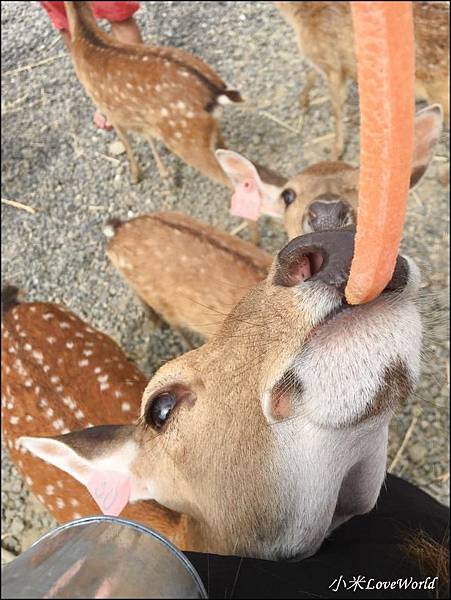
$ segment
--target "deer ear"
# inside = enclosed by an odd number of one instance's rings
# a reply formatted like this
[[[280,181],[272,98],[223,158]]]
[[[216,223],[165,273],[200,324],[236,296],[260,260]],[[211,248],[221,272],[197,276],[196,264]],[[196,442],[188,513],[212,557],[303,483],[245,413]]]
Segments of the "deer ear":
[[[280,193],[286,180],[287,179],[265,168],[255,164],[243,156],[233,151],[217,149],[216,156],[221,166],[234,186],[234,193],[232,197],[231,211],[233,215],[252,220],[256,220],[262,214],[278,218],[283,217],[284,211],[283,204],[280,200]]]
[[[417,113],[415,117],[414,128],[414,151],[412,163],[412,169],[410,181],[410,188],[415,187],[424,175],[434,155],[436,146],[442,132],[443,120],[443,112],[440,105],[436,104],[427,107]]]
[[[220,149],[216,151],[216,156],[224,171],[229,178],[234,188],[234,192],[231,199],[231,214],[243,218],[256,221],[262,213],[262,207],[264,195],[264,191],[261,179],[255,166],[246,158],[234,152]]]
[[[132,471],[132,465],[137,455],[138,448],[134,438],[134,426],[109,425],[94,427],[55,437],[19,437],[20,445],[38,457],[66,472],[87,487],[94,499],[105,514],[118,515],[128,502],[151,498],[147,486]]]
[[[257,170],[253,163],[245,157],[235,152],[229,150],[219,149],[216,152],[216,156],[222,168],[231,181],[235,188],[245,180],[250,179],[254,180],[257,185],[261,188],[262,182]]]

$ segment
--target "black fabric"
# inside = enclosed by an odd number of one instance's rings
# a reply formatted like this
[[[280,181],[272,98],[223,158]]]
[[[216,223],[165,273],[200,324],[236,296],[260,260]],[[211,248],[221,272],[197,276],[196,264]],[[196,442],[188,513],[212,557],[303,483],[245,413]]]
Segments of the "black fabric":
[[[337,529],[324,543],[316,555],[299,562],[280,562],[194,553],[185,553],[203,580],[209,598],[438,598],[438,588],[428,590],[420,589],[359,589],[368,585],[369,580],[390,582],[402,579],[424,581],[426,577],[418,565],[401,552],[399,544],[404,540],[407,532],[413,533],[421,529],[441,544],[446,537],[449,526],[449,509],[416,487],[397,477],[388,474],[375,509],[366,515],[355,517]],[[354,584],[358,576],[365,578],[364,582],[360,578],[360,585]]]

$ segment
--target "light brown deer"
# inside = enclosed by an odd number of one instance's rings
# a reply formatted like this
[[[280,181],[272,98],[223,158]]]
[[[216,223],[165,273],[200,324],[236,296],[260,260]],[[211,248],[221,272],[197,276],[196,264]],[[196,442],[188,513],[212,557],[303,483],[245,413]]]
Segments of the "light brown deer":
[[[186,328],[199,333],[207,338],[218,331],[227,315],[249,289],[265,278],[272,262],[272,256],[250,243],[182,214],[171,212],[144,215],[123,223],[118,220],[111,221],[103,230],[110,239],[107,251],[109,258],[130,286],[151,310],[177,330]]]
[[[234,186],[234,194],[232,198],[232,210],[236,215],[245,217],[253,210],[253,216],[266,215],[284,220],[284,225],[290,239],[302,233],[327,229],[334,229],[356,223],[358,200],[358,187],[359,169],[341,161],[332,162],[328,161],[318,163],[310,166],[298,174],[286,180],[284,184],[271,184],[261,178],[259,172],[250,160],[232,151],[222,149],[215,151],[218,159]],[[419,183],[433,158],[442,131],[443,115],[439,105],[431,105],[419,111],[416,115],[414,123],[415,146],[412,164],[411,189]]]
[[[357,75],[350,3],[343,1],[302,1],[298,2],[274,2],[285,19],[294,29],[300,53],[314,68],[309,72],[301,97],[301,103],[307,108],[309,104],[310,93],[318,74],[324,77],[328,85],[335,123],[335,145],[332,153],[334,158],[338,158],[342,155],[344,147],[343,106],[346,96],[346,85],[349,79],[357,80]],[[449,123],[449,2],[432,2],[414,1],[413,6],[416,50],[416,94],[430,103],[438,103],[442,105],[447,123]]]
[[[2,325],[2,426],[3,438],[14,464],[24,477],[28,487],[60,523],[86,516],[102,513],[84,486],[67,474],[49,465],[42,471],[42,462],[19,446],[18,437],[22,435],[34,435],[38,431],[49,436],[108,423],[130,424],[137,420],[142,395],[148,380],[128,359],[112,339],[89,326],[66,308],[50,303],[20,303],[17,297],[17,289],[9,286],[2,294],[2,309],[5,313]],[[183,518],[153,502],[140,502],[126,507],[123,513],[125,517],[154,527],[178,543],[177,534],[183,532]]]
[[[156,213],[135,218],[125,223],[115,220],[104,229],[110,240],[106,253],[124,279],[149,308],[173,327],[197,332],[207,339],[218,332],[226,316],[250,288],[265,277],[272,261],[271,256],[251,244],[187,216],[176,213]],[[218,151],[218,158],[234,183],[243,203],[248,202],[248,196],[260,195],[263,213],[282,216],[289,239],[305,232],[335,229],[355,224],[358,195],[358,169],[342,162],[323,162],[309,167],[286,183],[278,192],[279,197],[275,202],[270,199],[277,196],[260,178],[254,165],[244,157],[229,151]],[[433,156],[436,143],[441,133],[441,111],[436,105],[418,112],[415,123],[416,145],[410,185],[415,186],[424,174]]]
[[[342,298],[353,254],[354,232],[344,229],[333,232],[316,232],[294,239],[278,254],[265,281],[253,288],[230,313],[218,334],[203,346],[163,365],[144,390],[138,424],[122,425],[110,420],[112,407],[97,408],[98,391],[94,399],[85,394],[79,399],[81,411],[90,404],[108,426],[90,428],[52,437],[24,437],[17,439],[18,445],[70,474],[84,485],[108,472],[112,492],[118,491],[113,480],[128,481],[128,499],[132,503],[151,499],[186,516],[185,542],[180,543],[182,548],[272,559],[301,558],[315,554],[327,535],[354,515],[365,513],[375,505],[385,475],[389,421],[399,402],[403,402],[417,381],[421,338],[421,322],[415,302],[420,278],[412,261],[399,257],[392,281],[378,299],[364,306],[348,307]],[[1,358],[10,370],[4,385],[15,383],[9,419],[20,418],[17,424],[40,413],[34,396],[25,393],[28,375],[13,370],[13,359],[27,357],[27,339],[19,336],[16,326],[30,310],[12,307],[4,320],[3,340],[7,347]],[[44,341],[49,331],[43,312],[28,319],[35,328],[34,349],[44,355],[29,378],[51,390],[51,375],[57,355],[53,355],[48,374],[44,373],[49,347]],[[43,480],[43,473],[50,473],[49,485],[57,485],[54,472],[43,462],[25,475]],[[87,376],[78,363],[68,362],[61,384],[68,384],[70,377]],[[42,421],[35,423],[34,436],[42,434]],[[63,485],[61,501],[70,502]],[[54,322],[55,332],[61,330],[59,317]],[[74,340],[69,323],[68,341]]]
[[[187,163],[215,181],[227,186],[229,182],[215,158],[214,151],[216,147],[224,147],[216,117],[224,104],[243,101],[238,91],[228,89],[223,80],[202,60],[180,49],[169,47],[155,47],[122,43],[102,30],[96,23],[87,2],[65,2],[72,43],[72,58],[78,78],[98,109],[108,118],[126,149],[133,181],[137,182],[140,177],[140,171],[127,136],[128,131],[145,137],[149,143],[161,176],[166,176],[167,172],[159,157],[153,139],[160,140],[175,154]]]

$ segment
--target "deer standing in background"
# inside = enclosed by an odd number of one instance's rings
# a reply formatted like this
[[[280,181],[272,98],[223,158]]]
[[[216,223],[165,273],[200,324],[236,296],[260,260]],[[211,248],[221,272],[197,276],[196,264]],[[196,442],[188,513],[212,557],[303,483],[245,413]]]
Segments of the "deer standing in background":
[[[298,2],[273,2],[294,30],[300,52],[313,68],[309,73],[301,97],[302,104],[308,108],[311,89],[315,83],[318,73],[325,78],[329,89],[335,123],[335,144],[332,157],[338,158],[342,155],[344,146],[343,107],[346,96],[346,85],[349,79],[357,80],[357,73],[350,3],[346,1],[302,1]],[[416,52],[416,94],[430,103],[437,103],[442,105],[446,121],[449,125],[449,2],[432,2],[414,1],[413,6]]]
[[[124,223],[114,221],[104,230],[110,239],[107,251],[109,258],[125,280],[147,306],[175,328],[194,331],[207,338],[218,332],[226,316],[250,288],[265,277],[272,260],[270,255],[247,242],[181,214],[175,213],[155,213],[141,216]],[[355,224],[358,199],[358,169],[343,162],[324,162],[312,165],[288,181],[278,190],[278,200],[272,200],[277,194],[262,181],[254,165],[247,159],[233,152],[218,150],[218,158],[236,187],[235,196],[240,196],[239,202],[246,204],[251,196],[259,196],[262,212],[283,217],[289,239],[306,232],[336,229]],[[433,157],[436,144],[441,134],[442,116],[439,106],[431,106],[419,112],[415,120],[415,149],[411,179],[412,188],[420,181]]]
[[[159,157],[153,139],[158,139],[183,160],[209,178],[228,187],[229,182],[215,158],[214,151],[217,147],[224,147],[216,117],[223,105],[242,101],[239,92],[229,89],[220,77],[202,60],[180,49],[169,47],[155,47],[122,43],[102,30],[96,23],[88,2],[65,2],[72,43],[72,57],[77,76],[98,109],[108,118],[126,149],[133,181],[137,182],[140,177],[140,171],[127,136],[128,132],[136,133],[146,138],[151,148],[161,176],[166,176],[167,172]]]
[[[105,354],[88,356],[89,365],[80,365],[79,354],[71,361],[60,341],[75,343],[81,324],[60,313],[47,320],[48,306],[32,313],[33,305],[11,307],[4,316],[2,366],[7,375],[2,381],[10,405],[4,408],[5,440],[44,460],[21,472],[57,489],[60,476],[48,463],[71,474],[78,482],[90,488],[90,481],[108,477],[112,493],[126,488],[129,503],[154,500],[166,508],[185,515],[184,541],[179,542],[180,548],[279,560],[311,556],[334,529],[357,514],[367,513],[374,506],[385,476],[388,428],[393,412],[415,386],[418,376],[422,328],[416,302],[420,279],[415,263],[399,256],[392,280],[378,299],[366,305],[347,307],[343,296],[354,248],[354,233],[347,229],[311,233],[294,239],[277,256],[266,279],[248,292],[226,318],[218,334],[201,347],[163,365],[144,390],[138,423],[121,424],[110,403],[98,406],[101,395],[95,367],[105,365]],[[51,392],[55,419],[68,410],[57,387],[87,377],[93,381],[95,395],[79,394],[77,410],[96,412],[105,425],[71,432],[53,431],[54,437],[42,437],[44,429],[52,431],[37,402]],[[56,349],[64,349],[64,364],[59,367],[48,336],[59,339]],[[63,486],[59,498],[65,504],[71,501]],[[112,386],[126,381],[113,366],[116,376]],[[14,370],[15,360],[20,359],[26,372]],[[149,504],[149,523],[155,508]],[[53,496],[43,500],[54,503]]]

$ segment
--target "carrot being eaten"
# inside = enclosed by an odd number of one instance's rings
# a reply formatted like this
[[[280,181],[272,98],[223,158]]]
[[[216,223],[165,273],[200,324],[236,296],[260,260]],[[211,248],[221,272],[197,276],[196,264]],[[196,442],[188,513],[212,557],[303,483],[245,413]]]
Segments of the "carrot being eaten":
[[[414,144],[414,116],[415,106],[414,83],[414,44],[412,2],[374,2],[358,1],[351,3],[356,50],[361,119],[359,201],[354,255],[345,294],[348,304],[361,304],[371,301],[381,293],[392,277],[401,240],[405,218]]]

